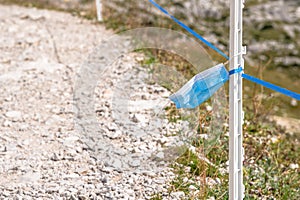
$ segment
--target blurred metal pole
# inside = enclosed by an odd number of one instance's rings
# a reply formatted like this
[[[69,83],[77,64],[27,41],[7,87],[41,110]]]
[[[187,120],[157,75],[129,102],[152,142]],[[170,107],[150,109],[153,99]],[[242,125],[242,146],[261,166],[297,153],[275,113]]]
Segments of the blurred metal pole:
[[[97,14],[97,18],[99,22],[102,22],[103,21],[102,12],[102,4],[101,0],[96,0],[96,4]]]
[[[242,132],[243,128],[242,129],[243,119],[244,115],[242,109],[242,80],[241,73],[236,73],[230,76],[229,96],[230,106],[230,116],[229,129],[230,133],[229,140],[229,200],[242,200],[244,197],[243,172],[243,160],[244,150],[242,146],[242,142],[243,138]],[[230,70],[236,69],[240,67],[244,68],[244,62],[242,54],[246,54],[245,49],[242,45],[243,28],[242,24],[243,24],[242,12],[244,5],[244,0],[230,0]]]

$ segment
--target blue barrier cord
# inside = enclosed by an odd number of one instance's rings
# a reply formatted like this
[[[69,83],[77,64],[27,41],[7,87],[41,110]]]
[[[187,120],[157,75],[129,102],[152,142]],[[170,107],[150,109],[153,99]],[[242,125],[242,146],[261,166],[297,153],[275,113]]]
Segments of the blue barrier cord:
[[[170,14],[169,15],[168,11],[167,11],[154,1],[153,0],[149,0],[150,4],[151,3],[161,11],[171,18],[174,21],[183,28],[195,37],[204,43],[209,47],[214,50],[228,60],[229,60],[229,57],[223,52],[215,46],[209,42],[201,36],[196,32],[186,25]]]
[[[275,85],[257,78],[254,77],[244,73],[242,73],[242,77],[248,80],[257,84],[259,84],[265,87],[270,89],[281,93],[287,96],[294,98],[298,100],[300,100],[300,94],[298,94],[296,93],[281,87]],[[233,75],[233,74],[242,72],[243,70],[242,66],[237,68],[229,71],[229,75]]]
[[[300,94],[298,94],[296,93],[281,87],[275,85],[265,81],[259,79],[251,76],[247,74],[242,74],[242,77],[248,80],[261,85],[270,89],[281,93],[287,96],[294,98],[298,100],[300,100]]]
[[[227,55],[215,46],[206,40],[196,32],[170,14],[163,8],[153,0],[149,0],[150,4],[151,3],[161,11],[171,18],[171,19],[191,34],[198,39],[204,43],[209,47],[214,50],[228,60],[230,59]],[[242,77],[248,80],[261,85],[270,89],[281,93],[287,96],[300,100],[300,94],[291,91],[281,87],[275,85],[270,83],[251,76],[244,73],[243,72]],[[236,69],[234,69],[229,71],[229,75],[242,72],[244,68],[240,67]]]
[[[238,67],[238,68],[230,70],[229,73],[229,75],[234,75],[232,74],[238,73],[243,71],[243,68],[242,67]]]

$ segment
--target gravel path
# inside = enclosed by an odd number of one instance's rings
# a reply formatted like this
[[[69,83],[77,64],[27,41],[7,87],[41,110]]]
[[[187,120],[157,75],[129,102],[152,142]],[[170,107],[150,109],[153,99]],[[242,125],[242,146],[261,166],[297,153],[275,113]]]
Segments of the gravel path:
[[[158,85],[148,83],[149,72],[137,64],[136,59],[143,59],[137,54],[124,56],[105,72],[95,91],[95,110],[99,124],[99,138],[87,137],[75,128],[74,119],[75,114],[73,96],[76,73],[80,70],[81,65],[88,55],[100,42],[114,34],[101,26],[65,13],[12,6],[0,6],[0,27],[1,31],[0,40],[0,133],[0,199],[149,199],[154,193],[163,192],[166,198],[175,199],[180,197],[175,195],[168,197],[167,188],[167,183],[174,175],[171,170],[167,168],[165,160],[168,147],[172,146],[172,141],[178,141],[174,135],[180,127],[187,127],[184,123],[173,124],[162,118],[157,117],[163,110],[155,111],[153,104],[168,105],[169,92]],[[116,119],[116,112],[113,108],[113,99],[119,91],[129,95],[128,117]],[[101,144],[111,147],[109,152],[101,152]],[[128,83],[128,90],[120,89],[125,87]]]

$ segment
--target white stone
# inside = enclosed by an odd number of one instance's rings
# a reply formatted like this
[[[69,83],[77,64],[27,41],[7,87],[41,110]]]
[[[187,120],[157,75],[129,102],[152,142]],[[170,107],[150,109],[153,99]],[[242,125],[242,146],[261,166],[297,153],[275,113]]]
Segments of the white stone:
[[[198,189],[193,185],[190,185],[189,188],[190,191],[194,191]]]
[[[217,184],[221,184],[221,182],[220,178],[216,178],[215,180]]]
[[[185,197],[185,193],[183,191],[179,191],[177,192],[173,192],[170,194],[171,198],[173,198],[177,200],[177,199],[180,200],[178,199],[183,199]]]
[[[206,105],[206,110],[208,111],[212,111],[213,108],[212,107],[208,105],[207,107]]]
[[[108,137],[112,139],[117,139],[121,137],[122,135],[122,131],[118,130],[114,131],[116,132],[109,133]]]
[[[217,183],[215,180],[209,177],[206,177],[206,183],[210,186],[216,185]]]
[[[291,106],[295,107],[299,104],[298,103],[296,99],[292,99],[291,102]]]
[[[160,159],[164,159],[164,152],[160,152],[156,154],[156,157]]]
[[[36,181],[40,180],[41,176],[40,173],[36,172],[38,173],[34,173],[31,172],[27,173],[20,177],[19,181],[24,183],[29,182],[38,182]]]
[[[296,164],[292,163],[292,165],[291,163],[289,167],[292,169],[298,169],[299,168],[299,164]]]
[[[133,167],[137,167],[140,166],[140,160],[136,159],[134,161],[133,159],[130,163],[129,161],[129,165]]]
[[[146,124],[148,121],[145,116],[146,115],[140,114],[134,114],[133,119],[133,121],[137,123]]]
[[[22,113],[19,111],[9,111],[5,113],[5,116],[15,122],[16,121],[20,121],[22,118]]]
[[[190,152],[195,153],[196,153],[196,147],[192,146],[190,146],[189,149]]]
[[[12,127],[12,123],[13,125],[12,121],[6,120],[3,122],[3,127]]]

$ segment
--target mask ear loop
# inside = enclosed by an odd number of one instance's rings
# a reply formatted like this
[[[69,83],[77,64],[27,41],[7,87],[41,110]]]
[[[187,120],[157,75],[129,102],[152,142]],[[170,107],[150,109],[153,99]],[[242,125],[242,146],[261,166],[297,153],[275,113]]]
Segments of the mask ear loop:
[[[236,57],[245,53],[241,52],[240,52],[230,58],[229,57],[229,61],[228,59],[225,63],[223,63],[224,66],[228,65],[231,60]]]
[[[167,105],[171,104],[171,100],[170,102],[169,98],[167,102],[162,105],[164,106],[162,106],[158,109],[157,110],[153,109],[154,112],[153,115],[154,113],[153,117],[156,118],[163,112],[161,111],[165,111],[164,110],[167,106]]]

